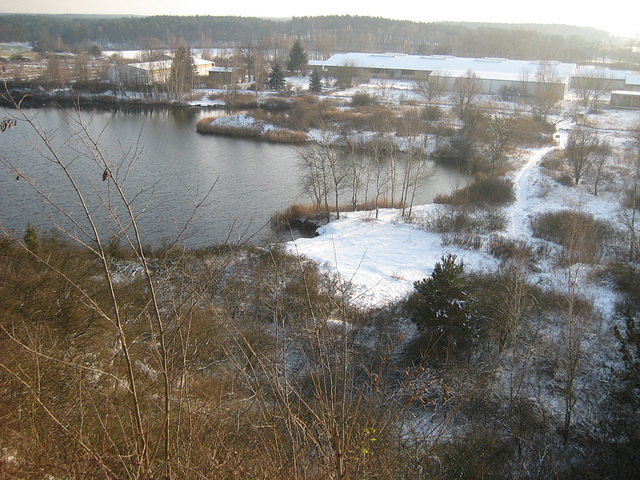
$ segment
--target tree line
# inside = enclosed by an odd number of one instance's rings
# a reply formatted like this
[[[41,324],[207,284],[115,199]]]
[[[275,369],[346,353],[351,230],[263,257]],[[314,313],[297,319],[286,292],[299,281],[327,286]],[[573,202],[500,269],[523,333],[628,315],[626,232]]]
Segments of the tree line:
[[[396,51],[416,54],[439,53],[463,56],[497,56],[521,59],[539,59],[582,62],[594,61],[605,56],[620,60],[628,56],[628,51],[611,45],[609,36],[606,32],[588,28],[566,27],[566,34],[559,30],[545,30],[535,24],[523,27],[475,25],[471,24],[434,22],[426,23],[359,16],[295,17],[286,21],[280,21],[251,17],[177,16],[124,17],[57,15],[1,15],[0,20],[0,42],[16,41],[32,43],[44,49],[69,48],[92,42],[102,45],[118,45],[124,47],[140,47],[145,39],[158,38],[168,44],[173,38],[182,39],[191,46],[199,46],[204,38],[221,45],[235,46],[263,41],[274,35],[301,40],[307,50],[322,56],[341,51]]]

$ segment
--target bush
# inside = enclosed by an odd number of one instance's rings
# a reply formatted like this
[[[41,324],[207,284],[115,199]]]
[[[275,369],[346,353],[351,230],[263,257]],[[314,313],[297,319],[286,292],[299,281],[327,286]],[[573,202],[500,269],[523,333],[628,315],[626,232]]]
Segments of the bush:
[[[625,192],[624,205],[627,208],[634,208],[639,209],[640,207],[640,193],[635,194],[635,199],[634,196],[634,191],[633,189],[629,189]]]
[[[440,233],[455,233],[484,234],[503,230],[506,226],[507,221],[505,213],[498,209],[486,210],[474,210],[467,208],[460,209],[447,209],[442,211],[430,218],[426,229]]]
[[[271,225],[274,230],[279,231],[287,231],[291,229],[301,229],[305,230],[312,229],[314,233],[316,228],[322,225],[322,219],[324,215],[318,207],[314,205],[309,205],[293,204],[283,211],[279,211],[273,214],[271,218]]]
[[[605,278],[612,281],[617,289],[622,295],[621,303],[640,312],[640,267],[633,264],[625,263],[613,263],[605,268],[600,274],[600,278]]]
[[[507,261],[517,259],[525,259],[530,266],[536,261],[537,254],[532,245],[523,241],[514,241],[500,236],[496,236],[491,239],[488,246],[488,250],[490,254],[503,261]]]
[[[229,94],[225,94],[224,99],[229,109],[235,109],[244,110],[258,108],[258,101],[255,96],[255,95],[247,93],[237,93],[233,94],[227,93]]]
[[[509,179],[503,179],[492,177],[479,176],[474,182],[459,190],[450,195],[438,195],[434,200],[435,203],[463,206],[469,206],[485,208],[505,205],[513,202],[515,198],[513,181]]]
[[[589,263],[594,262],[603,255],[608,242],[613,236],[613,229],[610,223],[602,220],[597,220],[590,214],[568,210],[545,212],[532,217],[530,224],[534,236],[560,245],[571,251],[572,258],[567,259],[572,262],[579,261]]]
[[[440,120],[442,117],[443,113],[440,107],[433,105],[429,105],[424,108],[421,113],[422,119],[426,121],[433,122]]]
[[[367,93],[363,92],[356,92],[352,97],[351,102],[351,106],[355,107],[362,106],[368,106],[373,105],[379,103],[374,97]]]
[[[268,97],[260,104],[260,108],[270,111],[283,111],[292,109],[292,104],[290,100],[284,98],[276,97]]]

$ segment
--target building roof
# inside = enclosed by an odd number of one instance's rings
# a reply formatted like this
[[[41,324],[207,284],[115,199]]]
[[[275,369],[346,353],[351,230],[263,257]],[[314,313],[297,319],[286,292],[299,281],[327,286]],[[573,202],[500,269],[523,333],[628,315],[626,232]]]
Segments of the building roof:
[[[335,67],[347,65],[364,68],[377,69],[424,71],[446,71],[449,76],[464,76],[469,69],[474,72],[481,78],[520,79],[525,72],[533,77],[543,62],[539,61],[512,60],[504,58],[487,57],[483,58],[471,58],[446,55],[431,55],[425,56],[394,53],[351,53],[335,54],[325,61],[308,61],[311,66]],[[575,63],[545,62],[555,67],[558,76],[569,78],[576,67]]]
[[[223,73],[228,73],[233,72],[233,67],[217,66],[215,66],[208,69],[208,72]]]
[[[640,85],[640,74],[630,74],[626,76],[625,80],[625,84],[628,85]]]
[[[624,80],[629,73],[630,72],[619,70],[611,70],[602,68],[592,67],[579,67],[575,69],[573,76],[576,77],[582,77],[586,78],[599,77],[616,80]]]
[[[127,64],[131,67],[149,71],[165,70],[170,68],[173,60],[171,57],[167,59],[162,60],[147,62],[142,62]],[[214,65],[213,61],[206,60],[199,58],[194,57],[193,60],[195,66],[199,66]]]
[[[616,90],[615,90],[611,92],[612,95],[627,96],[631,96],[635,97],[636,96],[640,97],[640,91],[617,90]]]
[[[172,60],[157,60],[159,61],[142,62],[132,63],[125,65],[128,67],[136,68],[142,70],[150,71],[161,70],[170,68]]]

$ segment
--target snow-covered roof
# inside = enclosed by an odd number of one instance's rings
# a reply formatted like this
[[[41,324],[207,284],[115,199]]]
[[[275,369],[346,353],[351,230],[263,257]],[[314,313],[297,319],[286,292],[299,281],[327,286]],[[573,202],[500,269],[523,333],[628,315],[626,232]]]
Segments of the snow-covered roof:
[[[592,67],[579,67],[574,70],[573,77],[584,77],[586,78],[599,77],[616,80],[624,80],[628,76],[629,72],[621,70],[612,70],[600,68]]]
[[[140,62],[127,64],[128,67],[137,68],[137,69],[150,71],[167,69],[170,68],[172,60],[168,59],[164,60],[145,62]]]
[[[209,65],[213,66],[214,64],[214,62],[212,61],[196,57],[193,57],[194,65],[199,66],[199,65],[206,66],[204,65]]]
[[[628,85],[640,85],[640,74],[630,74],[626,76],[625,80],[625,84]]]
[[[356,53],[352,52],[335,54],[325,61],[309,61],[310,66],[335,67],[349,65],[362,68],[397,70],[432,71],[438,70],[447,72],[449,76],[461,76],[470,70],[474,72],[481,78],[521,78],[524,72],[534,76],[543,62],[539,61],[513,60],[493,57],[477,58],[459,57],[447,55],[430,55],[424,56],[393,53],[380,54],[376,53]],[[558,75],[566,78],[570,77],[576,67],[575,63],[546,62],[554,67]]]
[[[233,68],[231,67],[217,66],[215,66],[208,69],[209,72],[222,73],[228,73],[233,72]]]
[[[170,68],[173,60],[172,57],[168,59],[148,62],[141,62],[128,64],[128,66],[140,69],[149,71],[162,70]],[[201,58],[195,58],[194,56],[193,60],[195,66],[199,66],[214,65],[214,61],[205,60]]]
[[[640,96],[640,91],[617,90],[615,90],[610,93],[613,95],[633,96]]]

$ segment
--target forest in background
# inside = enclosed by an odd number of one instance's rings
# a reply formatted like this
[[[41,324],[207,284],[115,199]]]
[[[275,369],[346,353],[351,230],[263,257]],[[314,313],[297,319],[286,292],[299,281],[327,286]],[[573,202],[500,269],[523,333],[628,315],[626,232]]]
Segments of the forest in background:
[[[286,37],[300,39],[306,50],[319,57],[345,51],[398,52],[413,54],[449,54],[474,57],[495,56],[517,59],[539,59],[578,62],[592,62],[605,57],[624,62],[625,52],[631,53],[632,44],[616,44],[607,32],[592,28],[561,25],[518,25],[433,22],[423,23],[362,16],[337,16],[297,17],[282,20],[245,17],[181,16],[119,17],[108,16],[0,14],[0,42],[29,42],[43,50],[66,50],[93,43],[103,47],[139,48],[147,39],[158,39],[168,44],[174,39],[183,40],[193,47],[208,43],[217,46],[238,46]]]

